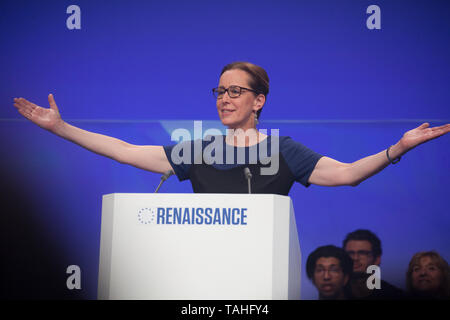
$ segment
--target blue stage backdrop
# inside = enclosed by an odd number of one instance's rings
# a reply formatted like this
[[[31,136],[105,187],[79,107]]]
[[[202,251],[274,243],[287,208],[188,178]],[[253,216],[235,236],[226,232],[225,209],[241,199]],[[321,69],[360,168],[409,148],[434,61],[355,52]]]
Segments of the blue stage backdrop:
[[[137,169],[91,153],[36,126],[21,117],[13,106],[13,97],[23,97],[48,108],[47,95],[53,93],[63,118],[75,126],[141,145],[165,145],[174,143],[170,140],[171,129],[193,126],[193,120],[204,120],[204,126],[220,126],[211,88],[217,86],[221,68],[232,61],[249,61],[265,68],[270,76],[270,93],[262,114],[260,128],[276,129],[318,152],[343,162],[351,162],[379,152],[396,143],[405,132],[427,121],[434,127],[450,120],[450,26],[448,1],[333,1],[124,1],[32,1],[2,0],[0,4],[0,32],[1,54],[0,67],[1,233],[1,298],[72,298],[95,299],[97,293],[102,195],[110,193],[152,193],[160,180],[159,175]],[[332,244],[340,246],[346,234],[358,228],[369,228],[381,238],[384,251],[381,264],[381,278],[404,289],[407,265],[414,252],[434,249],[450,262],[449,169],[450,139],[448,135],[420,146],[404,156],[400,162],[357,186],[332,188],[295,184],[290,194],[294,203],[304,266],[308,255],[318,246]],[[70,265],[81,266],[81,290],[67,290],[65,269]],[[161,192],[192,192],[191,184],[172,177],[162,188]],[[366,22],[372,14],[365,11],[373,3],[380,8],[380,29],[369,29]],[[302,298],[317,299],[317,292],[302,271]],[[79,21],[75,11],[67,10],[73,4],[80,10]]]

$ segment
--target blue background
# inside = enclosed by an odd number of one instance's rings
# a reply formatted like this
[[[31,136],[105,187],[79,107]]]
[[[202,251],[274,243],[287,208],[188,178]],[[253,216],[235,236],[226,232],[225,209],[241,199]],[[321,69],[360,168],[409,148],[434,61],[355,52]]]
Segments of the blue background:
[[[405,132],[427,121],[433,126],[450,122],[450,26],[448,1],[260,1],[0,1],[0,63],[1,237],[1,294],[3,298],[70,298],[96,299],[101,221],[101,196],[110,193],[152,193],[161,179],[158,175],[118,163],[85,150],[33,125],[16,112],[12,101],[13,97],[23,97],[48,108],[47,95],[53,93],[64,120],[83,129],[112,136],[138,145],[168,145],[172,128],[193,126],[193,120],[206,120],[204,126],[219,126],[215,101],[209,90],[217,85],[222,66],[234,61],[249,61],[265,68],[270,76],[270,93],[262,114],[260,128],[274,128],[318,152],[343,162],[351,162],[379,152],[396,143]],[[358,228],[369,228],[381,238],[384,250],[381,266],[382,278],[403,289],[408,261],[415,252],[435,249],[450,261],[449,169],[449,139],[448,135],[420,146],[404,156],[401,161],[356,187],[304,187],[297,183],[291,191],[298,225],[304,264],[309,253],[319,246],[327,244],[340,245],[346,234]],[[74,263],[82,269],[82,290],[69,291],[66,287],[66,268]],[[373,3],[381,7],[381,31],[366,28],[367,7]],[[67,7],[72,4],[81,7],[81,31],[66,28]],[[192,192],[190,183],[170,178],[162,188],[161,192]],[[302,272],[302,298],[315,299],[318,293]]]

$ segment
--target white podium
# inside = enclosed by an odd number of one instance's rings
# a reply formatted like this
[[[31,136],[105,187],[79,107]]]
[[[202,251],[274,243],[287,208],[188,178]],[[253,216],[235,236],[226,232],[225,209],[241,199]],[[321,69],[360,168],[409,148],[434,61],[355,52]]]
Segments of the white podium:
[[[300,299],[300,283],[301,257],[294,212],[291,199],[287,196],[263,194],[116,194],[103,195],[98,293],[98,299],[206,299],[235,300]]]

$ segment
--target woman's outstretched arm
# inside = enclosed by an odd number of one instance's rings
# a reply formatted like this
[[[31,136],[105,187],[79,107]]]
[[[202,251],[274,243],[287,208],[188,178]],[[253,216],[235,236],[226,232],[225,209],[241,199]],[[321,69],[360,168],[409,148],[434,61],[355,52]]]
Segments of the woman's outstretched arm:
[[[386,154],[387,149],[375,154],[351,163],[343,163],[327,157],[322,157],[318,162],[309,179],[309,183],[325,186],[344,186],[342,185],[356,186],[363,181],[381,171],[390,164]],[[400,141],[394,145],[389,150],[389,157],[393,160],[401,156],[421,144],[441,136],[450,132],[450,124],[437,127],[429,128],[429,123],[425,123],[420,126],[405,133]]]
[[[164,173],[172,169],[164,151],[162,146],[143,146],[133,145],[119,139],[100,134],[87,131],[71,125],[65,122],[61,117],[52,93],[48,97],[50,108],[43,108],[23,98],[14,98],[14,105],[23,116],[40,127],[49,131],[90,151],[117,161],[121,163],[128,164],[146,170],[157,173]]]

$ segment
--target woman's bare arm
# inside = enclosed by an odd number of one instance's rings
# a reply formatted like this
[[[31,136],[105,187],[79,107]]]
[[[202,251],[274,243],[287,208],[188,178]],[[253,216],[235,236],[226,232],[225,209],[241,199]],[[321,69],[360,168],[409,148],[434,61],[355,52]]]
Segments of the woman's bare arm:
[[[327,157],[322,157],[318,162],[308,181],[310,183],[325,186],[344,186],[342,185],[356,186],[365,180],[386,168],[390,164],[386,154],[386,149],[378,153],[361,159],[352,163],[343,163]],[[439,137],[450,132],[450,124],[430,128],[428,123],[423,123],[422,125],[405,133],[399,141],[389,149],[389,155],[392,160],[403,155],[419,145]]]
[[[164,151],[162,146],[142,146],[134,145],[113,137],[87,131],[69,124],[62,120],[58,109],[52,94],[48,97],[50,108],[43,108],[32,103],[22,98],[14,98],[14,105],[23,116],[32,122],[45,129],[88,150],[98,154],[112,159],[124,164],[128,164],[142,169],[157,173],[164,173],[172,169]]]

